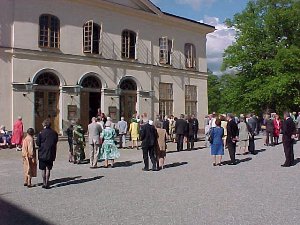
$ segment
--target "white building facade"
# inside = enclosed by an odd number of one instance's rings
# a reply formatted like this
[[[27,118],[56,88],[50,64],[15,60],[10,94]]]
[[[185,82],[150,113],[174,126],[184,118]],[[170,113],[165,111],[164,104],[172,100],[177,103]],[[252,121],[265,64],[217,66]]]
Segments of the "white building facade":
[[[140,114],[147,112],[152,119],[157,115],[195,114],[201,123],[207,112],[207,74],[206,51],[206,34],[214,31],[214,27],[179,17],[163,12],[149,1],[143,0],[21,0],[1,0],[0,5],[0,120],[8,129],[12,129],[13,123],[19,115],[23,117],[25,128],[34,127],[37,131],[41,129],[41,122],[46,118],[50,118],[54,129],[62,134],[72,119],[79,118],[85,128],[92,116],[96,116],[98,108],[116,121],[123,115],[128,121],[134,113]]]

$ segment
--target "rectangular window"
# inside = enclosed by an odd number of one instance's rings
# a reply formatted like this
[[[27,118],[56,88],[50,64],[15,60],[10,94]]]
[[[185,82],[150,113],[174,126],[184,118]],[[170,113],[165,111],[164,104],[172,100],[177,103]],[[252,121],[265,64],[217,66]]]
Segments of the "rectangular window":
[[[135,32],[127,30],[124,30],[122,33],[122,56],[123,58],[132,59],[136,59],[136,48],[137,36]]]
[[[46,14],[44,14],[40,16],[39,21],[39,46],[42,47],[55,48],[59,48],[60,46],[60,22],[58,18],[54,16]]]
[[[186,44],[185,45],[185,60],[186,68],[196,69],[196,50],[195,45],[191,44],[192,43],[188,43]]]
[[[160,83],[159,86],[159,113],[161,116],[172,115],[173,113],[173,84],[171,83]]]
[[[159,39],[159,45],[160,49],[159,54],[159,59],[161,64],[166,64],[171,65],[171,57],[173,46],[173,41],[168,39],[167,37],[163,37]]]
[[[100,25],[97,24],[92,21],[89,21],[85,23],[83,29],[83,49],[84,53],[100,54],[99,46],[100,48],[100,35],[101,29]]]
[[[197,113],[197,86],[191,85],[186,85],[185,88],[185,114],[188,115],[196,115]]]

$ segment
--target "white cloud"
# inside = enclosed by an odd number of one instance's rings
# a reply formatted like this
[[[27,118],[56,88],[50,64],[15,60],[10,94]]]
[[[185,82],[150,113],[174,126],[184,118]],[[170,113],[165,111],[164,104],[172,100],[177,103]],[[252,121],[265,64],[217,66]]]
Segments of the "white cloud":
[[[199,10],[200,8],[200,6],[204,5],[208,6],[213,5],[211,4],[215,2],[215,0],[176,0],[176,3],[179,4],[187,5],[191,6],[194,10]]]
[[[207,58],[208,68],[213,71],[215,75],[221,75],[222,73],[220,70],[223,60],[223,54],[225,49],[232,44],[235,40],[235,33],[236,33],[234,28],[229,28],[223,23],[221,23],[217,17],[210,17],[206,16],[205,15],[204,20],[200,21],[210,25],[215,26],[216,30],[216,31],[207,35]],[[231,72],[233,71],[229,71],[227,72]]]

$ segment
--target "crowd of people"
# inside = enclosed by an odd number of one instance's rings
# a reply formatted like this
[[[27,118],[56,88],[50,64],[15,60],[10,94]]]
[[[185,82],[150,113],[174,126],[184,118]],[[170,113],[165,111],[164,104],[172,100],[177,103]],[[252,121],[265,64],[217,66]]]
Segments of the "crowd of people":
[[[296,117],[296,113],[286,112],[285,111],[283,121],[278,114],[274,113],[264,115],[261,120],[255,115],[249,113],[246,117],[242,113],[239,118],[231,114],[217,116],[215,112],[205,117],[205,124],[206,146],[211,146],[211,154],[213,157],[213,166],[222,166],[222,157],[224,154],[224,149],[228,148],[230,159],[230,165],[236,165],[237,163],[235,156],[237,155],[258,154],[255,150],[255,136],[262,132],[264,135],[264,146],[274,146],[279,144],[279,137],[282,133],[282,141],[286,160],[282,166],[287,167],[294,165],[294,156],[293,145],[297,137],[300,140],[300,111]],[[239,147],[237,152],[236,147]]]
[[[178,118],[173,116],[157,116],[155,120],[149,119],[147,113],[140,115],[134,114],[128,125],[123,116],[117,123],[113,123],[112,119],[100,111],[92,120],[85,132],[79,120],[71,121],[66,133],[69,145],[69,163],[80,164],[85,161],[89,161],[91,169],[98,168],[98,161],[104,161],[104,168],[113,168],[116,159],[120,158],[120,152],[118,148],[142,149],[144,165],[143,171],[158,171],[164,168],[166,156],[167,142],[177,142],[177,152],[183,151],[185,142],[187,150],[194,150],[194,143],[198,140],[199,122],[194,115],[189,116],[181,114]],[[286,161],[281,166],[288,167],[294,165],[294,156],[293,145],[296,138],[300,139],[300,111],[298,114],[285,112],[282,120],[277,113],[267,114],[260,118],[253,114],[235,116],[231,113],[218,115],[213,113],[205,117],[205,141],[206,147],[210,147],[213,158],[213,166],[221,166],[225,164],[222,160],[224,150],[228,149],[230,160],[229,165],[237,165],[236,155],[258,154],[255,150],[255,138],[261,131],[264,135],[264,145],[269,146],[279,145],[279,137],[281,133]],[[37,164],[42,172],[43,182],[42,188],[48,189],[51,169],[56,158],[58,135],[52,128],[50,120],[46,119],[43,123],[43,130],[38,134],[35,143],[34,138],[35,132],[33,128],[28,128],[26,136],[23,140],[23,127],[22,118],[18,117],[10,136],[3,125],[0,130],[1,143],[16,145],[17,150],[22,150],[24,170],[24,186],[32,187],[31,179],[37,175]],[[85,148],[88,143],[89,155],[89,160],[86,160]],[[127,147],[127,139],[128,135],[131,142]],[[38,154],[36,154],[36,144],[38,148]],[[88,136],[87,143],[84,135]]]

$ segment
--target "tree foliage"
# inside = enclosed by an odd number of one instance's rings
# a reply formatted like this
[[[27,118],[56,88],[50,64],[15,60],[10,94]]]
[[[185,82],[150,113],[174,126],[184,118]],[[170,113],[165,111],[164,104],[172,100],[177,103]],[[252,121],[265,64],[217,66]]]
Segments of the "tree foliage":
[[[235,43],[227,48],[224,55],[223,69],[234,68],[238,71],[236,75],[225,75],[219,78],[210,74],[208,83],[209,89],[209,109],[214,111],[239,113],[244,112],[251,112],[274,111],[281,112],[286,109],[291,110],[299,110],[300,102],[300,0],[250,0],[243,12],[235,15],[233,19],[225,21],[229,27],[233,27],[237,30]],[[219,95],[218,103],[213,102],[217,99],[215,95]]]

